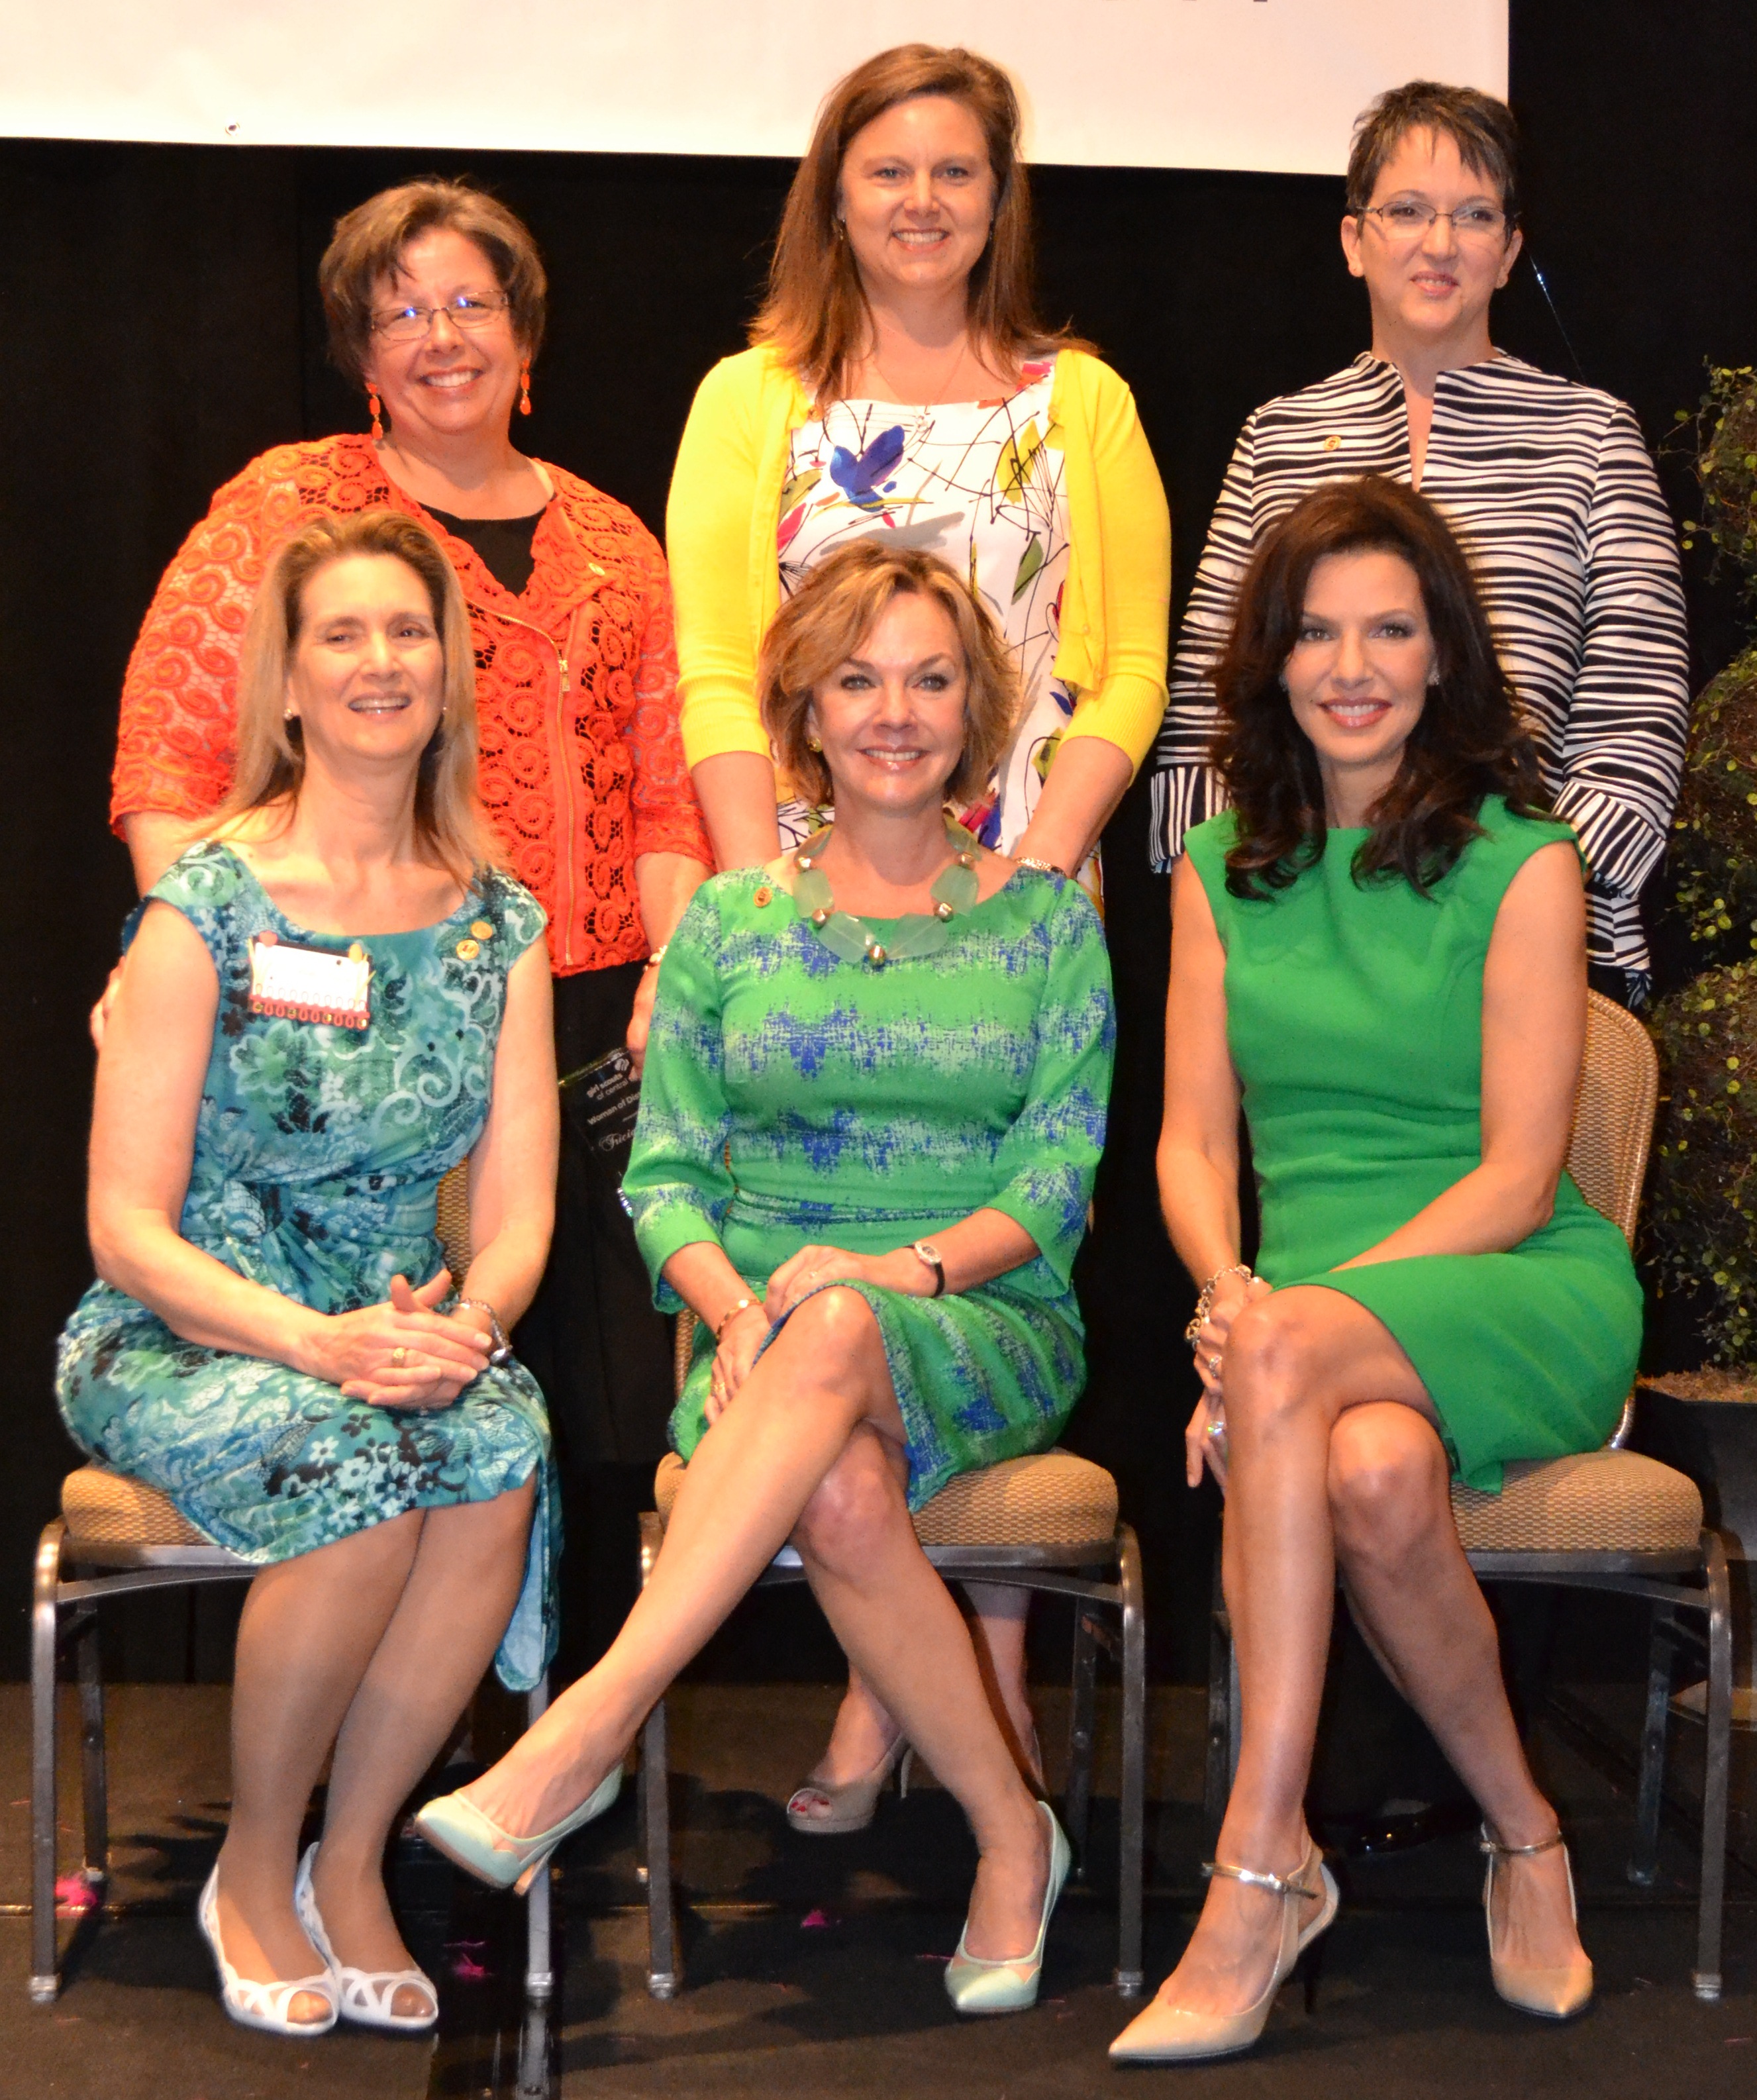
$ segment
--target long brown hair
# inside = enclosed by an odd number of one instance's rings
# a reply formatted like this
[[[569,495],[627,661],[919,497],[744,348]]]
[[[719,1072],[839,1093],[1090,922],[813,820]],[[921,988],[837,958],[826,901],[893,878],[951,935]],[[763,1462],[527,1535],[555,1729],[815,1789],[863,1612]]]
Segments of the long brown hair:
[[[301,635],[304,589],[317,571],[353,556],[386,555],[405,562],[425,585],[442,645],[444,714],[418,762],[413,816],[417,840],[424,857],[467,885],[476,868],[499,861],[476,800],[477,725],[473,642],[457,576],[435,539],[417,520],[386,507],[344,515],[315,511],[306,514],[278,549],[259,590],[243,639],[237,693],[237,763],[232,790],[200,832],[215,836],[257,810],[278,809],[289,822],[303,784],[306,764],[301,726],[284,717],[288,660]]]
[[[861,351],[870,315],[852,249],[838,232],[837,208],[842,166],[852,141],[867,125],[903,101],[931,95],[947,97],[966,106],[980,126],[996,190],[990,240],[968,280],[969,327],[975,344],[1004,369],[1014,369],[1022,357],[1053,347],[1089,347],[1067,331],[1047,329],[1039,319],[1035,302],[1031,216],[1026,170],[1020,152],[1021,113],[1013,84],[1000,66],[964,48],[910,43],[881,52],[846,74],[827,95],[788,196],[770,271],[767,298],[750,331],[753,344],[770,346],[817,399],[836,399]]]
[[[1327,555],[1375,550],[1394,554],[1415,571],[1436,647],[1437,677],[1404,749],[1398,773],[1372,812],[1371,832],[1353,856],[1355,880],[1403,878],[1424,895],[1455,863],[1472,839],[1482,834],[1476,815],[1485,795],[1499,792],[1515,814],[1533,817],[1543,810],[1536,758],[1462,549],[1435,507],[1411,489],[1376,475],[1333,481],[1306,495],[1264,539],[1242,583],[1231,635],[1215,677],[1221,720],[1211,755],[1236,812],[1237,838],[1226,856],[1228,891],[1247,898],[1286,887],[1323,855],[1327,840],[1324,795],[1316,750],[1295,719],[1281,676],[1299,634],[1311,573]]]
[[[757,678],[761,713],[782,767],[806,801],[821,805],[832,796],[833,783],[824,757],[808,743],[808,715],[815,690],[858,651],[894,597],[914,594],[934,600],[947,613],[956,633],[966,671],[965,734],[959,762],[943,790],[949,800],[965,801],[982,790],[1013,733],[1019,702],[1018,677],[1013,655],[984,607],[944,559],[925,550],[896,546],[881,536],[854,540],[811,568],[801,586],[782,607],[763,637]]]

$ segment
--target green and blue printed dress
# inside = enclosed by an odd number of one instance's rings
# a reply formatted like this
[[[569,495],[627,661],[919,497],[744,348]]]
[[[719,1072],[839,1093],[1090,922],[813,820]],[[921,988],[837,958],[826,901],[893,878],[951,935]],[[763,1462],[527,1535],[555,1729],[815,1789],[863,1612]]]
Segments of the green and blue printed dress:
[[[1381,1321],[1409,1357],[1436,1407],[1455,1473],[1472,1489],[1499,1490],[1506,1462],[1556,1458],[1598,1447],[1614,1430],[1634,1376],[1642,1335],[1642,1296],[1626,1241],[1563,1172],[1548,1223],[1505,1252],[1413,1257],[1340,1268],[1389,1235],[1481,1163],[1481,1024],[1484,968],[1498,912],[1510,883],[1534,852],[1575,836],[1566,823],[1516,817],[1491,795],[1477,812],[1481,832],[1425,898],[1401,878],[1356,881],[1352,864],[1366,830],[1331,829],[1322,856],[1285,889],[1252,900],[1227,890],[1225,856],[1237,834],[1230,810],[1190,830],[1185,847],[1209,901],[1225,951],[1228,1039],[1252,1141],[1262,1223],[1257,1270],[1276,1288],[1317,1285],[1352,1298]]]
[[[995,895],[953,919],[940,952],[874,966],[840,959],[823,944],[781,885],[758,870],[723,874],[700,889],[669,943],[661,969],[625,1195],[663,1311],[682,1304],[660,1277],[665,1261],[689,1243],[717,1242],[753,1292],[807,1242],[881,1255],[990,1207],[1016,1220],[1036,1242],[1037,1256],[978,1288],[932,1299],[854,1282],[876,1316],[907,1437],[910,1507],[917,1509],[956,1474],[1044,1448],[1054,1441],[1084,1383],[1084,1330],[1071,1279],[1104,1136],[1115,1039],[1108,959],[1098,915],[1075,884],[1022,868]],[[701,1438],[714,1343],[698,1326],[693,1366],[671,1423],[673,1446],[686,1461]],[[895,921],[866,920],[879,939]]]
[[[281,915],[242,860],[220,842],[206,842],[187,852],[148,893],[192,923],[214,960],[221,991],[180,1230],[184,1238],[241,1276],[327,1314],[385,1301],[395,1273],[419,1284],[442,1266],[435,1206],[439,1180],[475,1146],[488,1114],[509,969],[544,928],[543,909],[516,881],[486,869],[449,918],[415,933],[360,936],[373,960],[369,1025],[362,1031],[250,1012],[250,938],[265,929],[301,946],[343,952],[350,938],[311,933]],[[205,1535],[255,1564],[281,1562],[408,1511],[488,1500],[538,1476],[538,1499],[524,1581],[496,1664],[510,1689],[534,1685],[554,1651],[554,1577],[560,1539],[544,1401],[533,1379],[515,1362],[485,1369],[448,1408],[391,1410],[344,1398],[338,1388],[282,1365],[183,1341],[141,1303],[99,1282],[87,1290],[60,1336],[56,1394],[68,1430],[90,1455],[161,1490]]]

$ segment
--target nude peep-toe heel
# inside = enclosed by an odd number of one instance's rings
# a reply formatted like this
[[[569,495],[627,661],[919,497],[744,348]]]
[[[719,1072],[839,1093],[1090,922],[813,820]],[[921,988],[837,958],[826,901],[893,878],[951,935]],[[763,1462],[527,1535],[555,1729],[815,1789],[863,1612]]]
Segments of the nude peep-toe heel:
[[[873,1767],[854,1779],[839,1785],[808,1779],[789,1797],[785,1812],[788,1826],[804,1835],[848,1834],[867,1829],[874,1820],[877,1799],[896,1771],[899,1799],[906,1798],[914,1750],[900,1735]],[[828,1814],[808,1815],[801,1804],[814,1796],[829,1803]]]
[[[295,1912],[311,1943],[328,1964],[338,1996],[340,2016],[358,2024],[399,2032],[420,2033],[435,2027],[439,2014],[435,1983],[417,1965],[387,1972],[368,1971],[342,1962],[336,1954],[316,1904],[311,1877],[320,1845],[313,1843],[302,1856],[294,1887]],[[427,2009],[416,2014],[400,2014],[394,2010],[397,1992],[405,1987],[421,1992],[427,2000]]]
[[[241,2025],[285,2036],[307,2038],[324,2034],[335,2025],[338,2015],[338,1993],[334,1979],[328,1966],[317,1974],[288,1981],[265,1981],[241,1977],[226,1957],[221,1938],[218,1912],[219,1866],[217,1861],[199,1898],[196,1920],[219,1970],[223,2006],[231,2018]],[[289,2010],[295,1996],[307,1993],[323,2000],[328,2007],[327,2016],[309,2021],[292,2019]]]
[[[1587,2010],[1594,1992],[1593,1965],[1583,1952],[1578,1961],[1557,1968],[1524,1965],[1506,1961],[1496,1952],[1493,1902],[1497,1868],[1502,1860],[1534,1856],[1561,1847],[1568,1877],[1571,1917],[1578,1920],[1571,1868],[1561,1830],[1547,1840],[1527,1846],[1508,1846],[1491,1838],[1485,1824],[1478,1849],[1488,1857],[1483,1898],[1489,1939],[1492,1979],[1498,1995],[1507,2003],[1537,2016],[1556,2020],[1570,2019]]]
[[[1252,2048],[1261,2036],[1277,1994],[1305,1950],[1333,1922],[1340,1900],[1337,1886],[1313,1842],[1296,1875],[1283,1877],[1212,1861],[1204,1864],[1203,1875],[1230,1879],[1267,1890],[1281,1899],[1279,1944],[1274,1969],[1265,1989],[1251,2005],[1235,2014],[1203,2013],[1154,2000],[1110,2045],[1108,2055],[1114,2062],[1153,2062],[1215,2058]],[[1321,1897],[1322,1909],[1302,1930],[1298,1925],[1300,1900]]]

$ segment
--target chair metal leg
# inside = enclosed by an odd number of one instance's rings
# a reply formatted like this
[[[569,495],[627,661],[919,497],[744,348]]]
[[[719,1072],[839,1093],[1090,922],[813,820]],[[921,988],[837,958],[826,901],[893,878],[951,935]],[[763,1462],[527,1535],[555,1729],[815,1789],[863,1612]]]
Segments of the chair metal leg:
[[[1119,1582],[1122,1607],[1124,1699],[1119,1899],[1119,1948],[1115,1984],[1119,1995],[1132,1998],[1143,1990],[1142,1910],[1146,1718],[1144,1599],[1139,1549],[1132,1528],[1121,1524],[1118,1534]]]
[[[58,1622],[57,1593],[64,1524],[57,1518],[43,1529],[36,1557],[32,1625],[32,1946],[29,1992],[34,2004],[52,2003],[59,1989],[55,1894],[57,1824],[56,1778],[56,1655]]]
[[[645,1824],[649,1931],[649,1993],[657,1999],[673,1997],[681,1981],[677,1952],[669,1815],[669,1764],[665,1705],[662,1700],[651,1710],[642,1733],[641,1788]]]
[[[1732,1688],[1732,1628],[1728,1577],[1724,1546],[1717,1532],[1703,1531],[1708,1613],[1708,1670],[1698,1946],[1692,1984],[1698,1998],[1719,1999],[1722,1985],[1720,1960],[1728,1810]]]
[[[527,1952],[525,1989],[528,2001],[536,2005],[546,2005],[553,1996],[554,1986],[552,1938],[552,1869],[547,1865],[534,1877],[527,1895]],[[533,1725],[546,1710],[549,1701],[549,1679],[546,1672],[527,1696],[528,1721]]]
[[[95,1887],[102,1888],[108,1881],[108,1819],[104,1687],[103,1683],[99,1623],[95,1610],[87,1608],[78,1630],[76,1664],[80,1689],[85,1879]]]
[[[1641,1742],[1635,1842],[1627,1871],[1628,1879],[1638,1886],[1652,1886],[1658,1875],[1657,1857],[1665,1759],[1675,1623],[1672,1608],[1657,1602],[1651,1608],[1647,1698]]]
[[[1079,1603],[1075,1609],[1066,1785],[1063,1802],[1063,1824],[1074,1854],[1075,1878],[1084,1880],[1086,1875],[1095,1718],[1095,1691],[1097,1642],[1093,1626],[1093,1608]]]
[[[1230,1781],[1229,1749],[1230,1736],[1230,1630],[1221,1591],[1219,1553],[1216,1553],[1210,1616],[1209,1666],[1203,1814],[1208,1842],[1212,1849],[1225,1812]]]

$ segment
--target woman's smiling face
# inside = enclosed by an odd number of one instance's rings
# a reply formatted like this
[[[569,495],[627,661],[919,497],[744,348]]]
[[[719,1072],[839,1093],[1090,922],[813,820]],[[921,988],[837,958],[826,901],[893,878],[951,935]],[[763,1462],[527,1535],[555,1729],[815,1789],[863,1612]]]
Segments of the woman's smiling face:
[[[1416,572],[1402,556],[1383,549],[1365,549],[1328,555],[1314,563],[1307,586],[1298,638],[1284,664],[1282,677],[1296,721],[1315,748],[1329,796],[1340,789],[1352,813],[1341,821],[1354,823],[1397,775],[1405,747],[1423,712],[1439,666],[1433,632]]]
[[[330,765],[415,764],[439,723],[444,705],[444,650],[426,585],[413,569],[393,554],[358,554],[330,561],[307,578],[301,595],[298,636],[289,651],[285,702],[300,721],[307,757],[320,757]]]
[[[865,126],[850,143],[840,174],[838,208],[844,230],[868,293],[931,289],[965,282],[987,245],[995,207],[995,183],[981,125],[968,105],[947,95],[925,95],[899,102]]]
[[[947,611],[932,596],[898,590],[892,597],[859,646],[814,691],[807,725],[820,741],[839,810],[857,804],[894,814],[938,806],[962,753],[966,726],[967,666],[957,631]]]

